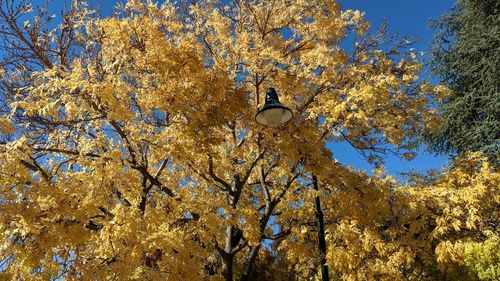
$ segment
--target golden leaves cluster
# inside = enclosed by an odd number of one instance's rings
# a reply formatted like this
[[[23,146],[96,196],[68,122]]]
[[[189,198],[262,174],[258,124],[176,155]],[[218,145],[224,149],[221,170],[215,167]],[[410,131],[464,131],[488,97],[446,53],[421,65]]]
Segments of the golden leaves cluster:
[[[5,263],[2,278],[43,280],[60,275],[68,279],[144,279],[195,280],[222,277],[221,258],[234,257],[237,273],[249,262],[250,248],[274,241],[269,248],[261,247],[257,260],[277,255],[290,262],[282,267],[308,275],[317,264],[315,248],[313,197],[322,196],[327,224],[330,266],[347,278],[360,280],[380,276],[396,278],[417,265],[458,261],[462,229],[475,233],[489,219],[487,206],[499,201],[490,186],[498,185],[498,174],[490,173],[488,168],[450,171],[436,185],[400,187],[389,177],[372,177],[343,167],[326,147],[328,142],[345,141],[357,149],[377,153],[385,144],[408,150],[414,146],[410,139],[420,122],[435,120],[433,112],[427,108],[428,94],[446,92],[443,88],[417,84],[421,65],[406,51],[397,56],[366,43],[368,24],[359,11],[345,11],[334,1],[203,1],[189,5],[128,0],[118,15],[99,19],[84,6],[72,14],[78,55],[55,59],[48,55],[42,68],[25,75],[21,68],[2,74],[2,82],[14,89],[7,98],[10,111],[0,116],[0,132],[6,141],[0,144],[0,257]],[[283,103],[291,108],[295,115],[288,125],[274,129],[262,127],[254,122],[254,114],[262,104],[267,86],[276,88]],[[343,49],[342,43],[352,34],[357,35],[353,53]],[[320,178],[321,190],[312,191],[309,180],[313,173]],[[51,33],[57,41],[62,25]],[[240,241],[230,241],[235,233],[241,233]],[[480,206],[478,202],[488,199],[491,204]],[[206,269],[216,267],[215,274]]]

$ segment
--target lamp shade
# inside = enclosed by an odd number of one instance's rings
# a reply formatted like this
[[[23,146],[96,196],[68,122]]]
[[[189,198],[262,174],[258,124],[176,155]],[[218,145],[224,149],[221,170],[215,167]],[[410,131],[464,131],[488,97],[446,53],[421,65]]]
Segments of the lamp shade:
[[[293,114],[291,110],[280,103],[276,90],[273,88],[268,88],[266,94],[266,99],[263,108],[259,110],[255,117],[256,122],[262,125],[273,127],[276,127],[285,123],[289,121],[293,116]]]

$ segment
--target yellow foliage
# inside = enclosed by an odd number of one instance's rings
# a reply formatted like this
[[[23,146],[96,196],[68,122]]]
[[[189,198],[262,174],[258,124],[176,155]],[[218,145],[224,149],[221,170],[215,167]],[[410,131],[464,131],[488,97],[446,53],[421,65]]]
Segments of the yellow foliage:
[[[322,197],[327,228],[329,266],[347,280],[386,280],[415,279],[431,267],[461,260],[465,239],[476,240],[497,214],[499,175],[473,156],[445,174],[431,186],[400,186],[380,169],[372,177],[339,164],[325,144],[344,140],[377,161],[376,153],[389,144],[407,153],[402,155],[410,160],[415,143],[411,138],[421,122],[436,123],[435,113],[428,109],[428,94],[445,94],[446,88],[417,85],[421,64],[408,52],[396,56],[364,41],[369,25],[360,11],[345,10],[335,1],[206,1],[158,5],[150,1],[129,0],[114,16],[101,18],[76,0],[64,23],[46,33],[42,27],[31,30],[24,65],[13,64],[11,70],[1,74],[9,111],[0,117],[0,250],[1,276],[16,280],[47,280],[58,275],[69,280],[219,280],[232,269],[239,275],[256,263],[275,272],[289,272],[300,279],[311,278],[318,264],[313,207],[314,196]],[[276,87],[282,102],[293,110],[294,118],[285,126],[267,129],[254,122],[254,115],[263,104],[266,87]],[[352,52],[342,49],[343,41],[352,34],[357,39]],[[319,177],[320,191],[311,190],[311,175]]]

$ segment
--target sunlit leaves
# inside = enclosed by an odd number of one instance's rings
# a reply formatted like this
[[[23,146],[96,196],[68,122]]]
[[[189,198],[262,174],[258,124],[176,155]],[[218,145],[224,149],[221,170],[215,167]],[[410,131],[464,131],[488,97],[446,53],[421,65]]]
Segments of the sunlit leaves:
[[[47,63],[29,71],[23,68],[1,74],[8,108],[0,120],[0,132],[5,138],[0,147],[1,189],[0,197],[1,259],[8,261],[4,273],[12,279],[23,279],[53,277],[98,279],[194,280],[223,278],[230,263],[239,277],[246,267],[265,272],[265,276],[287,272],[299,278],[312,278],[318,265],[313,198],[320,195],[324,208],[329,252],[327,258],[332,269],[346,280],[391,279],[414,275],[435,265],[461,261],[463,237],[475,238],[483,228],[498,197],[492,196],[499,177],[474,155],[430,185],[401,186],[379,166],[373,176],[346,168],[334,158],[337,152],[326,149],[327,142],[346,141],[376,163],[389,147],[407,159],[414,157],[412,135],[419,122],[437,123],[433,110],[428,110],[428,94],[444,94],[446,89],[418,83],[421,66],[407,49],[383,51],[380,42],[369,44],[368,24],[360,11],[344,11],[335,1],[239,1],[224,3],[216,1],[157,5],[149,1],[128,1],[115,16],[100,18],[81,5],[67,17],[75,22],[73,42],[77,47],[66,53],[51,45],[54,55],[38,54]],[[254,115],[263,103],[266,87],[276,87],[282,103],[291,108],[295,117],[285,126],[269,129],[256,124]],[[353,51],[344,50],[342,44],[349,35],[355,40]],[[319,191],[311,188],[311,175],[319,177]],[[61,26],[51,36],[63,36]]]

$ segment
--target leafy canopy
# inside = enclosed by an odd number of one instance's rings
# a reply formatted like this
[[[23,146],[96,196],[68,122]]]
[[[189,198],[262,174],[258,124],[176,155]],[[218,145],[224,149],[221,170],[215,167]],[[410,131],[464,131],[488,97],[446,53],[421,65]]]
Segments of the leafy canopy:
[[[431,62],[433,72],[454,92],[439,103],[438,107],[442,116],[442,122],[437,130],[428,132],[424,138],[429,143],[431,148],[438,152],[451,152],[459,154],[469,151],[480,151],[489,156],[491,162],[498,166],[500,162],[500,94],[500,30],[500,2],[495,0],[459,0],[451,11],[444,15],[434,23],[437,30],[436,39],[432,49],[433,58]]]
[[[0,205],[0,273],[2,278],[40,280],[64,278],[70,280],[196,280],[273,279],[288,276],[292,281],[318,277],[312,199],[319,194],[324,202],[329,249],[328,262],[336,274],[346,280],[419,279],[444,270],[447,263],[460,263],[464,241],[481,241],[481,234],[498,216],[493,207],[498,205],[498,174],[476,157],[463,162],[471,167],[452,171],[433,186],[399,187],[393,179],[380,175],[370,176],[343,166],[325,146],[327,142],[347,141],[374,162],[381,163],[380,156],[389,152],[410,158],[418,125],[435,126],[435,113],[428,109],[428,94],[442,94],[443,88],[417,83],[421,66],[404,43],[386,42],[383,31],[367,35],[368,24],[359,11],[344,11],[335,1],[276,1],[201,2],[157,5],[151,2],[129,1],[112,17],[100,18],[86,6],[75,1],[57,26],[44,8],[34,12],[28,2],[0,1],[0,19],[6,27],[0,46],[3,52],[1,84]],[[255,123],[254,114],[263,102],[263,91],[271,86],[277,89],[282,102],[293,110],[294,118],[285,126],[267,129]],[[348,36],[356,37],[350,52],[340,47]],[[316,193],[310,186],[312,174],[320,178],[320,190]]]

